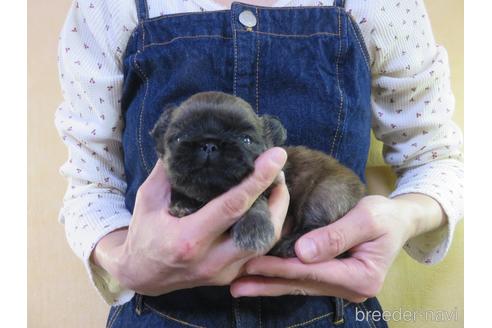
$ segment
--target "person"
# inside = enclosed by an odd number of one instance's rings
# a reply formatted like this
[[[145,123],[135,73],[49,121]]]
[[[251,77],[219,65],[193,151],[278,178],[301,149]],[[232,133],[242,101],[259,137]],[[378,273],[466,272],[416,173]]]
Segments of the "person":
[[[417,261],[431,265],[443,259],[450,245],[455,225],[462,216],[462,195],[461,132],[451,119],[454,108],[446,49],[436,44],[423,1],[289,0],[247,0],[243,3],[226,0],[82,0],[73,2],[59,40],[59,70],[64,99],[55,116],[56,127],[69,150],[69,159],[60,170],[70,181],[60,214],[70,246],[82,260],[95,287],[107,303],[113,305],[108,318],[108,327],[191,327],[326,326],[345,324],[360,327],[386,326],[384,321],[356,320],[355,312],[381,310],[376,296],[393,261],[402,247]],[[197,212],[178,221],[167,213],[170,192],[165,171],[155,154],[148,131],[167,104],[179,103],[196,92],[212,90],[233,93],[251,103],[256,112],[277,115],[288,130],[288,144],[301,144],[327,152],[355,171],[363,181],[371,130],[384,144],[384,158],[398,176],[395,190],[387,197],[371,195],[364,197],[355,208],[337,222],[306,234],[296,244],[297,258],[287,259],[252,254],[235,248],[226,231],[264,189],[278,176],[287,157],[282,149],[272,148],[258,158],[253,175]],[[284,184],[278,184],[268,201],[278,236],[290,198]],[[348,250],[349,258],[334,258]]]

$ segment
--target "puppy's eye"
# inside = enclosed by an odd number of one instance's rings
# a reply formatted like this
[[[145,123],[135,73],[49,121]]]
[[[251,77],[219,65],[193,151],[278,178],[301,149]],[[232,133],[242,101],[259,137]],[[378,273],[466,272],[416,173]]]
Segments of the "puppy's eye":
[[[242,140],[244,144],[251,144],[251,138],[248,136],[243,136]]]
[[[179,143],[183,141],[186,136],[187,135],[181,135],[174,137],[174,141],[177,143]]]

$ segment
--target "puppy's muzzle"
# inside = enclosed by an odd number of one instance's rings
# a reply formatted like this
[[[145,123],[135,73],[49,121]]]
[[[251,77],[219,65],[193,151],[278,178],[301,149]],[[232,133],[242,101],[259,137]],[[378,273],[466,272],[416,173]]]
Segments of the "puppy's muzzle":
[[[202,152],[203,152],[208,155],[210,155],[210,154],[218,151],[219,149],[219,147],[214,143],[204,143],[206,144],[202,144],[200,148]]]
[[[219,145],[215,142],[209,141],[205,141],[207,142],[200,143],[197,148],[198,153],[197,155],[200,162],[200,163],[205,164],[210,164],[215,163],[218,159],[220,154],[220,150]]]

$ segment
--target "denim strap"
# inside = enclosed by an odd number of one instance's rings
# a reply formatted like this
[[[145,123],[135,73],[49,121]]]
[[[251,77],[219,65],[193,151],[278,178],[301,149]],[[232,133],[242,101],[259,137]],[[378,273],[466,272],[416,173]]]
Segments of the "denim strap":
[[[334,0],[334,1],[333,5],[337,7],[344,8],[345,4],[345,0]]]
[[[140,22],[144,20],[148,19],[149,15],[148,7],[147,2],[146,0],[135,0],[137,12],[138,21]]]
[[[334,299],[335,306],[335,310],[333,322],[335,325],[339,325],[344,323],[344,302],[342,298],[336,297]]]

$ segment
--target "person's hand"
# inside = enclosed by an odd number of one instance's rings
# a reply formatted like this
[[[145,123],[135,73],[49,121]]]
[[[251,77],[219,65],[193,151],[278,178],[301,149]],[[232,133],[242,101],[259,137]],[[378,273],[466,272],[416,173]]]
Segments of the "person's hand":
[[[240,277],[231,284],[230,290],[233,297],[250,296],[278,296],[288,294],[339,296],[353,302],[361,302],[376,295],[382,287],[387,272],[404,243],[410,238],[421,233],[432,230],[444,223],[445,217],[439,204],[430,197],[419,194],[408,194],[392,199],[381,196],[366,196],[344,217],[329,225],[312,231],[301,237],[296,243],[295,247],[297,258],[284,259],[272,256],[262,256],[251,260],[245,265],[248,276]],[[350,253],[348,258],[334,258],[346,252]]]
[[[158,295],[181,289],[209,285],[226,285],[242,273],[241,269],[246,261],[259,254],[249,251],[240,250],[235,246],[229,233],[225,233],[250,206],[263,191],[270,186],[277,176],[283,177],[281,170],[285,163],[287,154],[280,148],[272,148],[264,153],[256,160],[253,174],[228,192],[216,198],[191,215],[180,218],[173,217],[168,212],[170,201],[170,187],[162,163],[158,162],[149,176],[138,190],[132,220],[128,230],[114,232],[101,240],[93,253],[94,262],[116,277],[121,285],[144,295]],[[289,201],[289,196],[284,179],[280,178],[272,191],[269,201],[269,206],[276,236],[275,241],[279,240]]]

